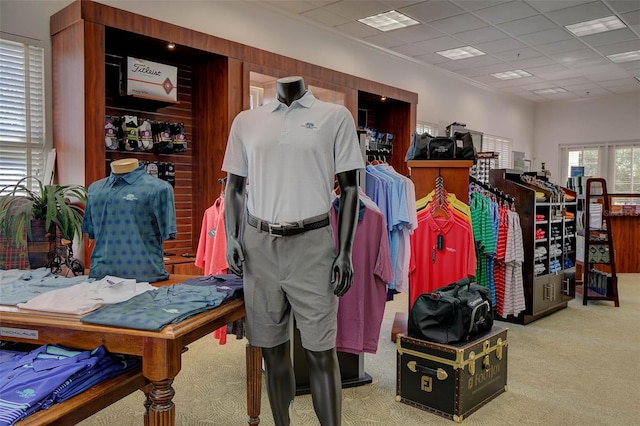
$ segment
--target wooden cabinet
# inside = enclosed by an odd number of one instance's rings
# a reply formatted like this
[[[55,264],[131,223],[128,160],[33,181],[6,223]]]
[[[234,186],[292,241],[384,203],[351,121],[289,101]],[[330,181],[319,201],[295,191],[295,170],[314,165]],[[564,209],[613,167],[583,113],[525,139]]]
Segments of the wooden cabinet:
[[[516,317],[503,318],[507,321],[526,324],[567,307],[569,301],[572,297],[575,284],[575,256],[576,232],[575,221],[576,209],[575,192],[562,188],[563,192],[570,197],[560,197],[548,186],[541,187],[521,180],[522,173],[503,169],[490,170],[489,181],[492,186],[508,194],[515,199],[516,210],[519,215],[522,232],[524,253],[523,276],[526,310]]]
[[[404,159],[416,121],[417,94],[296,60],[88,0],[76,0],[50,18],[53,83],[53,141],[57,151],[56,176],[60,182],[88,185],[108,175],[106,161],[115,159],[135,157],[142,161],[175,162],[175,191],[178,239],[165,242],[165,249],[178,254],[196,251],[203,214],[220,193],[218,179],[224,176],[221,167],[231,122],[239,112],[249,107],[250,92],[249,73],[253,71],[278,77],[300,74],[308,85],[334,90],[344,94],[344,103],[356,119],[360,92],[386,96],[396,102],[378,114],[381,123],[394,133],[394,155],[389,161],[399,172],[406,171]],[[184,122],[188,141],[187,152],[162,156],[146,152],[108,152],[105,146],[105,115],[132,114],[152,119]],[[178,103],[174,104],[142,101],[119,95],[120,64],[127,55],[178,67]],[[167,50],[168,41],[175,43],[175,50]]]

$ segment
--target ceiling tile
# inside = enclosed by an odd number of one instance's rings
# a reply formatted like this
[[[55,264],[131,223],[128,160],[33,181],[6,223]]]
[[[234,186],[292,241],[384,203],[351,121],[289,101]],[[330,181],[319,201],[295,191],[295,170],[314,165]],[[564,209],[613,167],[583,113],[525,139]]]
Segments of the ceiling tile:
[[[468,44],[472,45],[478,43],[487,42],[507,38],[508,36],[504,33],[492,27],[485,27],[481,28],[456,34],[455,37],[463,41]]]
[[[599,80],[598,84],[603,87],[608,88],[624,86],[632,86],[636,84],[640,86],[640,82],[631,77],[615,79],[600,81]]]
[[[613,15],[612,14],[611,10],[600,1],[594,1],[589,3],[547,13],[548,17],[562,26],[595,19]]]
[[[590,49],[586,49],[577,50],[549,55],[555,60],[564,65],[570,65],[580,60],[595,58],[602,58],[599,54]]]
[[[579,76],[574,76],[576,77],[565,79],[553,79],[552,82],[556,85],[565,88],[569,85],[588,84],[594,85],[594,83],[589,81],[587,78]]]
[[[486,53],[496,53],[503,52],[516,49],[525,48],[526,46],[522,43],[514,39],[504,39],[490,42],[482,43],[477,44],[475,47]]]
[[[301,15],[315,22],[319,23],[333,27],[351,22],[353,21],[348,18],[334,14],[323,8],[319,8],[306,12],[301,13]]]
[[[556,28],[556,24],[551,21],[542,15],[535,15],[530,17],[500,24],[498,26],[509,34],[517,36],[534,32],[536,32],[548,29]]]
[[[614,87],[607,89],[614,93],[625,93],[636,92],[640,92],[640,85],[638,84],[634,84],[636,85],[624,86]]]
[[[603,57],[595,57],[591,58],[585,59],[575,61],[570,63],[564,63],[564,65],[568,67],[573,69],[590,68],[595,66],[599,66],[611,64],[611,61]]]
[[[629,62],[618,64],[619,67],[628,70],[635,70],[640,69],[640,61],[632,61],[634,62]]]
[[[407,56],[412,57],[428,53],[423,49],[419,48],[413,44],[405,44],[398,46],[392,47],[391,50],[395,51],[403,55]]]
[[[404,45],[404,41],[394,37],[387,33],[381,33],[376,35],[368,37],[364,37],[365,41],[377,46],[384,47],[382,48],[387,48]]]
[[[389,10],[389,6],[383,2],[370,0],[346,1],[342,1],[334,2],[324,7],[327,11],[355,20],[363,18],[385,12]]]
[[[603,82],[611,80],[622,79],[627,78],[631,79],[628,71],[624,70],[611,70],[611,71],[600,73],[586,73],[589,80],[597,82]]]
[[[428,53],[426,54],[413,57],[417,60],[430,64],[437,64],[450,61],[449,59],[437,54],[433,53]]]
[[[557,73],[566,71],[567,69],[561,65],[555,64],[539,67],[530,67],[526,70],[530,73],[541,78],[546,78],[546,75],[553,75],[553,73]]]
[[[595,48],[596,50],[604,55],[607,55],[631,51],[640,50],[640,39],[638,40],[634,40],[617,43],[612,44],[604,46],[600,46]]]
[[[524,69],[535,68],[547,66],[552,65],[556,65],[557,63],[548,57],[544,56],[540,56],[540,57],[510,62],[515,68]]]
[[[335,1],[329,0],[324,1],[293,1],[289,2],[275,1],[266,2],[280,9],[283,9],[295,14],[299,14],[308,11],[333,3]]]
[[[631,12],[625,13],[621,15],[621,18],[626,24],[634,26],[640,24],[640,10],[636,10]],[[640,4],[640,1],[634,1],[635,3]]]
[[[429,1],[410,6],[401,8],[398,11],[422,22],[428,22],[462,13],[465,11],[458,6],[447,1]]]
[[[382,2],[388,5],[390,9],[392,9],[396,10],[400,8],[405,7],[419,3],[420,3],[426,0],[383,0]]]
[[[560,9],[563,9],[591,2],[593,0],[526,0],[530,5],[535,8],[542,12],[547,12]]]
[[[486,27],[487,24],[469,13],[465,13],[450,17],[432,21],[428,24],[438,30],[448,34],[454,34],[484,27]]]
[[[434,52],[456,48],[465,46],[463,42],[448,36],[438,38],[424,41],[416,43],[418,47],[427,51],[428,52]]]
[[[489,65],[475,68],[479,73],[478,75],[489,75],[493,73],[512,71],[519,68],[515,67],[511,64],[503,63],[496,63],[498,64]]]
[[[355,21],[341,25],[335,26],[335,29],[344,33],[348,35],[353,36],[359,38],[376,35],[380,33],[380,31],[359,22]]]
[[[582,78],[579,71],[573,70],[567,70],[566,68],[557,71],[545,72],[535,75],[539,75],[546,80],[555,82],[560,80],[563,81],[569,81],[575,77]]]
[[[534,46],[542,44],[550,43],[574,38],[572,35],[563,29],[559,28],[555,28],[519,36],[518,38],[524,42]]]
[[[616,43],[630,40],[639,39],[630,29],[624,28],[625,29],[620,29],[601,33],[583,37],[579,38],[589,45],[594,47]]]
[[[583,83],[577,84],[567,84],[562,87],[566,89],[575,92],[584,92],[596,89],[601,87],[597,84],[598,83],[588,81]]]
[[[519,61],[523,60],[543,56],[540,52],[532,48],[524,47],[524,48],[507,51],[503,52],[495,53],[494,56],[498,57],[506,61]]]
[[[394,30],[390,32],[393,36],[403,40],[408,43],[412,43],[426,40],[441,37],[445,35],[439,31],[424,24],[419,24],[421,25],[417,25],[405,28]]]
[[[603,75],[610,74],[612,75],[621,71],[619,67],[609,61],[609,63],[604,65],[588,67],[583,70],[582,73],[590,78],[591,75]],[[616,77],[612,77],[608,79],[615,78]],[[604,78],[600,80],[605,80]]]
[[[622,13],[634,10],[640,10],[640,2],[633,0],[608,0],[607,2],[613,9],[615,12]]]
[[[582,97],[592,97],[604,95],[610,95],[611,93],[610,91],[604,88],[598,86],[591,89],[586,90],[582,91],[571,90],[571,92],[578,94]]]
[[[538,12],[527,4],[521,1],[512,1],[509,2],[478,10],[475,13],[479,16],[492,23],[497,24],[524,18],[538,14]]]
[[[471,11],[488,7],[498,4],[506,2],[510,0],[455,0],[454,2],[460,6],[466,9]]]
[[[546,54],[552,54],[561,53],[584,49],[585,45],[578,40],[574,39],[570,39],[552,43],[540,45],[537,45],[536,48]]]

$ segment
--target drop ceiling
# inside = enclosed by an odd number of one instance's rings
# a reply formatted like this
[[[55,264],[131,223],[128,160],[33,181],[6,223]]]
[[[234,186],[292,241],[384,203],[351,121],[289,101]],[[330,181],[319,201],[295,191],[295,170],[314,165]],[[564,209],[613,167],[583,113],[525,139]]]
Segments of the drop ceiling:
[[[321,26],[389,53],[426,66],[437,68],[479,85],[537,102],[564,99],[576,99],[631,92],[640,93],[640,60],[618,63],[612,62],[606,55],[640,50],[640,0],[606,0],[590,1],[568,0],[425,0],[403,0],[279,1],[267,1],[270,6],[311,24]],[[420,23],[412,26],[384,32],[360,23],[359,19],[389,11],[396,10]],[[579,37],[568,31],[564,26],[614,15],[625,24],[625,28]],[[434,52],[466,46],[472,46],[486,54],[466,59],[450,60]],[[530,77],[501,80],[490,74],[516,70],[526,71]],[[540,94],[533,91],[559,88],[560,93]]]

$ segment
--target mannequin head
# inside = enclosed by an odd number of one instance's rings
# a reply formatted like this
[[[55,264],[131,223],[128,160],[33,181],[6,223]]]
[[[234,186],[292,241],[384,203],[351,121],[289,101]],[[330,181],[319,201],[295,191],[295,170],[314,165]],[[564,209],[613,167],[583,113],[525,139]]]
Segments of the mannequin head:
[[[114,174],[125,174],[130,172],[138,168],[139,164],[138,160],[134,158],[127,159],[121,159],[110,162],[111,169]]]
[[[302,97],[306,91],[303,78],[299,76],[292,76],[278,79],[276,82],[276,91],[278,100],[289,106],[296,100]]]

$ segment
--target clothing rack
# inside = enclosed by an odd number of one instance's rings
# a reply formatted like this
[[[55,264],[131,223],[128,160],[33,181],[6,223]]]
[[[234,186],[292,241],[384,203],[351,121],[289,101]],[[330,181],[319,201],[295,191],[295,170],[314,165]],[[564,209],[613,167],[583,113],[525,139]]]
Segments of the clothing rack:
[[[487,183],[481,181],[470,175],[469,179],[471,188],[478,187],[485,191],[489,192],[493,195],[500,199],[501,201],[506,202],[514,209],[515,203],[515,197],[513,197],[503,191],[498,189]]]

